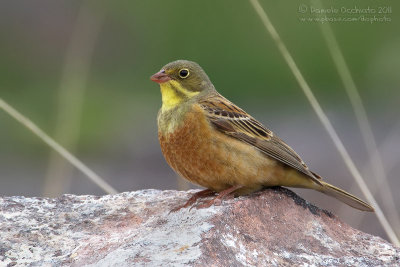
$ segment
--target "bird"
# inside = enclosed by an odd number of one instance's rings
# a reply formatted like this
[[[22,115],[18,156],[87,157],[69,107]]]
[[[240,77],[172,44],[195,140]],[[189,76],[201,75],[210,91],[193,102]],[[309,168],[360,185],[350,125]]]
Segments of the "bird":
[[[196,208],[206,208],[223,200],[234,196],[247,195],[265,188],[277,186],[312,189],[333,197],[356,209],[364,211],[374,211],[372,206],[353,195],[324,181],[319,175],[311,171],[305,163],[294,150],[270,130],[242,109],[221,95],[216,89],[203,69],[196,62],[185,60],[177,60],[167,64],[158,72],[151,76],[151,80],[159,84],[161,93],[162,104],[157,116],[158,132],[158,137],[162,153],[170,167],[178,174],[189,181],[206,189],[193,194],[186,203],[171,210],[174,211],[191,206],[200,199],[208,198],[214,196],[211,200],[203,201]]]

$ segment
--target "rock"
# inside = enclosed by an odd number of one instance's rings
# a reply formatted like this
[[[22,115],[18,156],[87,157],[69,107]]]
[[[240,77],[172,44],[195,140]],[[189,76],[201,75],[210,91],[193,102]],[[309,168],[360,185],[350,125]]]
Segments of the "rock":
[[[400,266],[400,250],[382,239],[359,231],[350,227],[335,216],[308,203],[287,189],[273,188],[252,195],[224,201],[220,206],[215,206],[205,209],[183,209],[174,213],[168,213],[172,208],[184,203],[194,191],[185,192],[171,191],[145,190],[101,197],[66,195],[55,199],[41,198],[7,197],[0,198],[0,266],[186,266],[285,266],[302,265],[335,266]]]

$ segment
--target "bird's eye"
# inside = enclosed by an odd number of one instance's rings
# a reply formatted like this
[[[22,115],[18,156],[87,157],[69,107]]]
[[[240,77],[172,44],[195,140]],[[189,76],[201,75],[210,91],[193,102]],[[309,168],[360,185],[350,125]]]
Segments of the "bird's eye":
[[[182,78],[187,78],[189,75],[189,70],[187,69],[181,69],[179,72],[179,76]]]

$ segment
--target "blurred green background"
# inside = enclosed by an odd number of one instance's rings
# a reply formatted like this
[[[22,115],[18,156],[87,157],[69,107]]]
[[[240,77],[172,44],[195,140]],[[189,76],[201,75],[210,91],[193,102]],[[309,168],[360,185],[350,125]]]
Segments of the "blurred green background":
[[[66,147],[119,191],[137,190],[146,188],[169,189],[186,189],[195,187],[179,179],[164,161],[158,145],[156,119],[161,99],[158,85],[150,81],[149,77],[167,63],[177,59],[186,59],[198,62],[205,70],[219,92],[257,118],[295,149],[315,172],[326,178],[328,182],[341,187],[365,199],[356,185],[329,137],[311,108],[279,51],[248,1],[73,1],[41,1],[1,1],[0,9],[0,97],[28,117],[46,132]],[[323,0],[325,8],[368,8],[391,7],[391,13],[362,14],[367,17],[390,18],[390,21],[365,22],[361,21],[336,22],[331,25],[358,88],[371,122],[398,209],[400,205],[399,187],[400,135],[399,105],[400,101],[400,1],[359,1]],[[300,19],[315,17],[309,12],[314,5],[307,1],[260,1],[336,129],[378,200],[384,192],[376,190],[379,185],[373,178],[368,157],[350,103],[317,22],[305,22]],[[21,125],[1,110],[0,115],[0,195],[57,196],[64,193],[101,195],[105,193]],[[364,231],[386,237],[375,216],[357,211],[321,194],[304,190],[295,190],[303,197],[338,214],[342,220]],[[357,18],[360,14],[337,14],[344,17]]]

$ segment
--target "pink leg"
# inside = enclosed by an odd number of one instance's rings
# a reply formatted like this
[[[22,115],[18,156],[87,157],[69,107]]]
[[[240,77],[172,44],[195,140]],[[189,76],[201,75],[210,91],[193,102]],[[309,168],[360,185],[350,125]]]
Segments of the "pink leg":
[[[217,196],[209,201],[197,206],[198,209],[203,208],[207,208],[214,204],[216,200],[221,200],[229,197],[234,195],[232,193],[238,189],[242,188],[244,186],[240,185],[236,185],[234,186],[233,186],[220,192],[219,192],[218,196]]]
[[[191,205],[195,203],[199,198],[203,198],[214,195],[215,193],[215,191],[209,189],[205,189],[205,190],[200,191],[192,195],[192,196],[186,203],[171,210],[170,212],[175,212],[183,208],[186,208]]]

